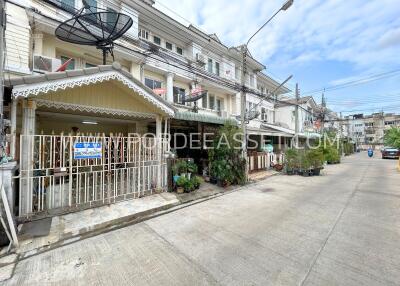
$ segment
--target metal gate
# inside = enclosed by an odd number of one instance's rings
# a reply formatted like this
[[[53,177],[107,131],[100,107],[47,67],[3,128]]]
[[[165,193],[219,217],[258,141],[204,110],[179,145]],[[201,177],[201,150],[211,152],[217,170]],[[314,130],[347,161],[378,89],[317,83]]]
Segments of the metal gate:
[[[167,186],[167,176],[166,163],[163,155],[168,147],[168,141],[164,139],[158,139],[153,137],[87,136],[38,135],[21,135],[20,166],[19,216],[28,216],[42,214],[53,214],[65,211],[71,211],[111,203],[130,198],[136,198],[152,193],[155,189],[164,191]]]

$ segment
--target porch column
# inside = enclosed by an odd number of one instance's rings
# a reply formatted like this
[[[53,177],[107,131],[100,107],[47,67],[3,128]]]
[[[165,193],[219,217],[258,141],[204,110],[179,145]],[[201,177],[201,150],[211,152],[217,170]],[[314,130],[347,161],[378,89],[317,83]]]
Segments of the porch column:
[[[11,136],[10,155],[13,159],[15,159],[16,147],[16,138],[17,112],[17,106],[18,102],[17,99],[14,98],[12,99],[10,116],[11,126],[10,130]]]
[[[34,54],[39,55],[43,55],[43,34],[41,33],[35,33],[37,34],[33,34],[32,36],[34,44]]]
[[[174,74],[172,72],[168,72],[166,76],[166,90],[167,88],[166,97],[167,101],[172,103],[173,101],[173,82]]]
[[[34,166],[33,157],[33,145],[34,141],[33,136],[35,133],[35,118],[36,102],[31,100],[25,100],[23,103],[22,133],[20,142],[21,146],[20,163],[20,173],[21,177],[20,188],[20,200],[19,207],[20,215],[24,215],[32,212],[32,199],[33,185],[32,170]]]
[[[158,115],[157,114],[156,121],[156,128],[157,156],[158,163],[157,174],[157,187],[160,188],[162,187],[162,181],[163,177],[162,170],[162,151],[163,146],[162,143],[162,117]]]

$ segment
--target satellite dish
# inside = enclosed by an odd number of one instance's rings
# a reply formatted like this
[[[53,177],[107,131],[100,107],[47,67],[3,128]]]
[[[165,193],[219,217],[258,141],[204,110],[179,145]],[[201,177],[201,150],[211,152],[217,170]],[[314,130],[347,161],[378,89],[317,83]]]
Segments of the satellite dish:
[[[103,64],[106,64],[106,57],[108,52],[113,56],[114,41],[119,38],[132,26],[133,22],[129,16],[121,13],[108,11],[93,12],[84,0],[84,8],[80,9],[74,17],[60,24],[56,29],[55,33],[57,38],[70,43],[83,45],[94,46],[103,51]]]

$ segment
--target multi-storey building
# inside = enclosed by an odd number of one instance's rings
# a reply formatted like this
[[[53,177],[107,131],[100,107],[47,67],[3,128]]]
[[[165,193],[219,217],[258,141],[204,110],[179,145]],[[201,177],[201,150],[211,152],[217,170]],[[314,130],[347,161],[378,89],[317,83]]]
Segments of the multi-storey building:
[[[298,105],[298,113],[297,120],[298,132],[298,136],[303,138],[312,136],[316,137],[320,136],[317,133],[319,132],[321,125],[320,121],[318,121],[320,114],[320,108],[311,96],[307,96],[297,99],[291,99],[281,100],[276,106],[276,123],[287,128],[291,130],[296,130],[296,105]]]
[[[162,153],[169,149],[161,133],[206,133],[212,131],[227,120],[233,120],[241,114],[240,95],[241,54],[239,48],[225,46],[215,34],[208,34],[191,25],[186,27],[153,7],[154,2],[147,0],[126,1],[102,0],[85,1],[90,5],[90,12],[115,11],[124,13],[133,20],[133,24],[127,32],[114,43],[114,58],[108,57],[106,65],[102,65],[101,52],[94,47],[72,44],[59,40],[55,35],[56,26],[72,17],[80,8],[85,10],[80,0],[11,0],[6,3],[7,18],[6,37],[6,115],[10,120],[10,155],[20,162],[21,175],[20,214],[24,215],[41,210],[75,205],[90,204],[105,199],[104,190],[100,190],[100,185],[112,186],[107,198],[117,199],[129,195],[135,196],[165,186],[164,174],[165,164]],[[280,84],[263,73],[265,66],[249,55],[247,59],[246,85],[249,91],[247,97],[247,110],[257,109],[262,117],[249,121],[249,133],[257,137],[293,136],[291,131],[276,124],[275,106],[268,98],[290,91],[284,86],[273,95],[269,94]],[[194,157],[198,164],[207,158],[201,142],[199,148],[179,148],[178,155]],[[76,161],[74,151],[79,149],[75,141],[84,142],[88,152],[99,156],[97,161]],[[207,90],[206,96],[195,103],[185,103],[184,99],[194,90]],[[142,136],[149,132],[155,134],[155,148],[143,153],[148,138]],[[106,184],[90,184],[90,193],[83,196],[81,186],[98,180],[111,180]],[[46,196],[52,196],[53,200],[40,201],[40,197],[50,185],[51,189]],[[98,145],[87,144],[95,134],[101,137]],[[128,140],[133,133],[141,135],[139,142],[133,143]],[[67,65],[65,72],[54,72],[63,64]],[[175,137],[171,142],[179,144],[181,139]],[[103,153],[96,153],[99,146]]]
[[[357,114],[348,116],[345,117],[345,121],[348,127],[348,135],[353,142],[357,144],[358,148],[362,149],[366,149],[373,145],[376,148],[381,148],[384,144],[384,139],[385,131],[393,127],[400,127],[400,116],[392,113],[385,113],[381,112],[379,113],[374,113],[370,115]]]

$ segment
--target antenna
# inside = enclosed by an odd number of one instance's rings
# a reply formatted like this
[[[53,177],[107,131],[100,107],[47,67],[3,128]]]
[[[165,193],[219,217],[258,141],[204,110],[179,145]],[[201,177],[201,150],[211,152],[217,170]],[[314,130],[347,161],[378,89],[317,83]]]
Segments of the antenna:
[[[98,49],[102,50],[103,60],[103,64],[105,64],[108,52],[114,59],[113,51],[114,45],[114,41],[122,36],[133,24],[133,20],[127,15],[121,13],[109,11],[91,12],[91,7],[86,0],[82,0],[83,8],[79,10],[77,14],[70,19],[62,23],[56,28],[55,33],[57,38],[63,41],[75,44],[83,45],[94,46]]]

